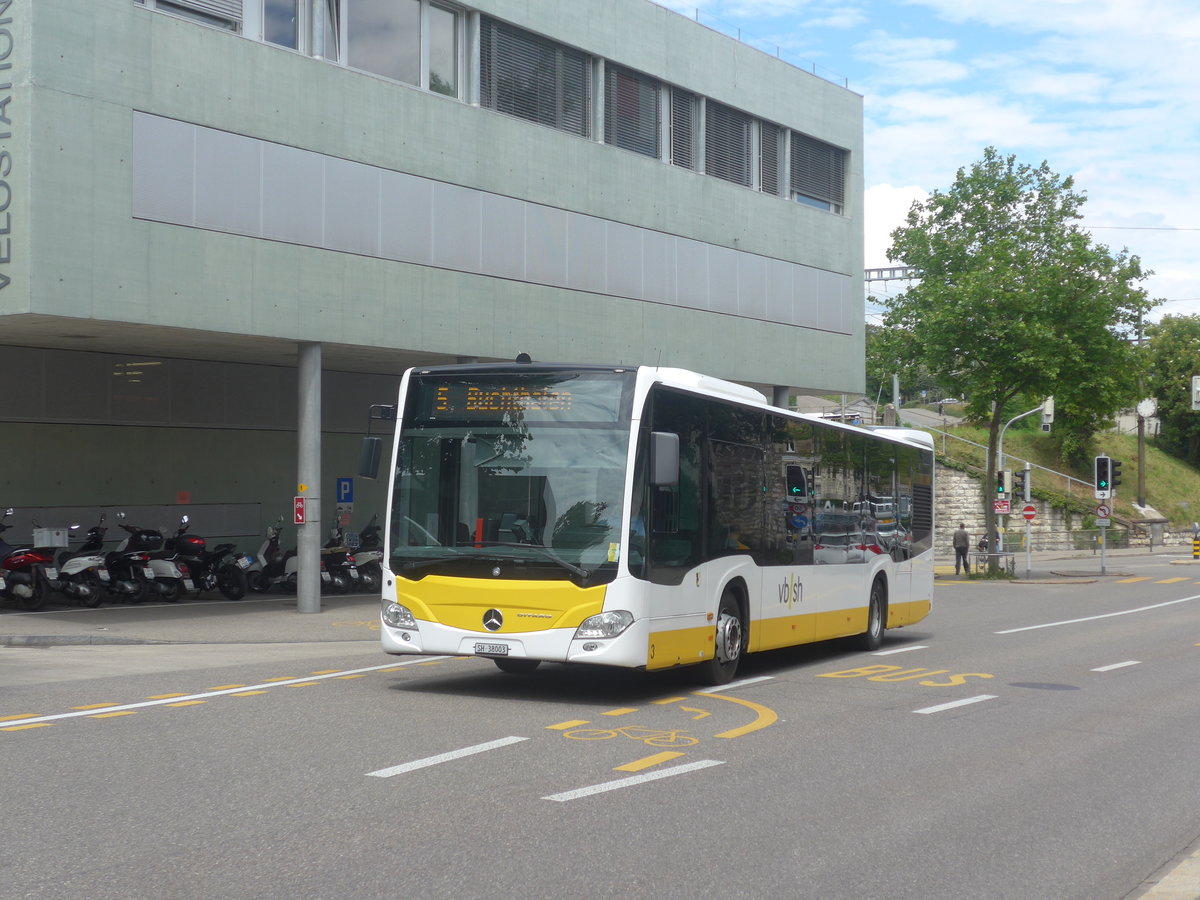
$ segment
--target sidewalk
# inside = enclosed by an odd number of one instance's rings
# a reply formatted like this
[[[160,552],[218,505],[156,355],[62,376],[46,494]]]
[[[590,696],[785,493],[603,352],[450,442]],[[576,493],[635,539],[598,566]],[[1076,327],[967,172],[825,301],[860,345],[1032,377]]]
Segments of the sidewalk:
[[[44,646],[90,644],[193,643],[276,643],[378,640],[380,600],[377,595],[322,596],[320,613],[304,614],[298,613],[296,596],[252,594],[237,602],[218,599],[185,600],[175,604],[114,605],[97,608],[63,607],[32,613],[5,609],[0,612],[0,646]]]
[[[1090,550],[1070,551],[1036,550],[1030,553],[1028,576],[1026,570],[1026,552],[1018,547],[1013,551],[1015,560],[1014,580],[1010,582],[999,581],[995,583],[1062,583],[1083,582],[1129,574],[1122,566],[1136,560],[1142,563],[1155,562],[1165,565],[1200,566],[1200,560],[1193,560],[1190,547],[1175,546],[1163,547],[1159,546],[1152,551],[1144,547],[1109,549],[1104,554],[1105,572],[1101,575],[1101,554]],[[953,554],[935,556],[935,578],[939,581],[969,580],[966,575],[955,575]],[[973,566],[976,554],[972,551],[971,560]]]

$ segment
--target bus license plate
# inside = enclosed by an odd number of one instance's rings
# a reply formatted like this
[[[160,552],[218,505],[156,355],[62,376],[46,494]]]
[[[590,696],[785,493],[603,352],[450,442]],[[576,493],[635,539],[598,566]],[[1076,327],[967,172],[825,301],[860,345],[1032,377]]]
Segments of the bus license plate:
[[[509,652],[509,646],[505,644],[493,643],[475,643],[475,653],[479,655],[490,656],[507,656]]]

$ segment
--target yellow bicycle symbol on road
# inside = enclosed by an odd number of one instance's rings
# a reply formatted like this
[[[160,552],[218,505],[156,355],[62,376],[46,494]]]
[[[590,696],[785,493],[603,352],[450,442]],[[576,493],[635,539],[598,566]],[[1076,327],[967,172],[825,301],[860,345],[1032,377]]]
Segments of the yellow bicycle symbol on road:
[[[642,726],[624,726],[612,729],[582,728],[564,732],[564,737],[576,740],[607,740],[621,735],[654,747],[678,747],[693,746],[699,743],[699,739],[678,730],[655,729]]]

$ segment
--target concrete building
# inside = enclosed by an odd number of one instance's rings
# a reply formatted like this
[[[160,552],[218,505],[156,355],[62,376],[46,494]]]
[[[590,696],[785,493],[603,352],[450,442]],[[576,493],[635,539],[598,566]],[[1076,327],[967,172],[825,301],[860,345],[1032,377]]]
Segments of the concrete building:
[[[352,476],[369,405],[391,401],[401,372],[409,365],[511,358],[524,350],[537,360],[683,366],[759,387],[782,403],[793,392],[860,392],[863,388],[862,97],[645,0],[91,0],[0,0],[0,505],[85,521],[99,507],[123,507],[158,526],[190,508],[198,533],[237,536],[250,548],[266,523],[289,513],[305,446],[320,452],[311,495],[332,519],[337,477]],[[379,489],[358,483],[354,523],[379,509]],[[301,421],[316,404],[321,426]]]

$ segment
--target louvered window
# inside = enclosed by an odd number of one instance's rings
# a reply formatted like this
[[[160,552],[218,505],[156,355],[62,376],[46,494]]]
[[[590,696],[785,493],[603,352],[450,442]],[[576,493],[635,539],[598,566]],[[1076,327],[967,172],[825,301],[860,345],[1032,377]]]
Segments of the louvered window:
[[[695,153],[695,145],[696,99],[693,93],[676,88],[671,89],[670,162],[674,165],[694,170],[696,164]]]
[[[744,113],[714,102],[708,101],[705,112],[705,173],[745,186],[751,185],[751,142],[752,118]]]
[[[480,101],[482,106],[585,137],[590,134],[590,58],[585,53],[496,20],[481,18]]]
[[[760,169],[759,187],[763,192],[778,196],[781,192],[781,163],[782,159],[781,148],[782,129],[773,123],[760,122],[760,151],[759,155]]]
[[[660,154],[661,86],[655,79],[610,64],[606,71],[605,86],[605,142],[658,159]]]
[[[207,24],[233,31],[240,31],[242,19],[242,0],[156,0],[154,7],[162,11],[169,12]]]
[[[791,133],[791,164],[790,185],[792,197],[797,201],[840,213],[844,204],[846,151],[796,132]]]

